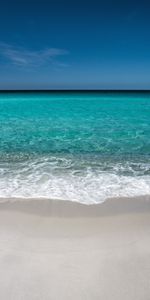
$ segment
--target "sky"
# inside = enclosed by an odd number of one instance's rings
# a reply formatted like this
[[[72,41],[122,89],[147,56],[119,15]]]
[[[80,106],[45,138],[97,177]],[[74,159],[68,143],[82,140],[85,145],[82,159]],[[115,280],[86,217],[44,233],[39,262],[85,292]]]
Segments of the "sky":
[[[6,0],[1,2],[0,7],[0,89],[150,89],[150,0],[119,0],[121,1],[113,0],[79,0],[29,0]]]

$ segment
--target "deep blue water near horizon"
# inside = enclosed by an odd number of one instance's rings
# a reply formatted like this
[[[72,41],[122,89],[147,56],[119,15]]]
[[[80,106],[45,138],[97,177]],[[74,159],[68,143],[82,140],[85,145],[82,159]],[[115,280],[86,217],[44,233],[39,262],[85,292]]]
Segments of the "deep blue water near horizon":
[[[130,197],[150,194],[150,93],[53,93],[33,93],[0,93],[0,198],[37,198],[62,199],[82,202],[87,204],[92,203],[98,203],[113,197]]]

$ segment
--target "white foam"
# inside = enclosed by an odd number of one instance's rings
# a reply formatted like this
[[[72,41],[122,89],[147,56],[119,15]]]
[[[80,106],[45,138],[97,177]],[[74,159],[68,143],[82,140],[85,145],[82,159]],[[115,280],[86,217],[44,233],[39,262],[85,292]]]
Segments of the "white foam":
[[[128,166],[116,165],[109,171],[104,171],[98,168],[96,169],[90,167],[78,168],[71,159],[59,158],[52,157],[49,159],[45,158],[41,158],[41,160],[34,160],[27,163],[14,164],[11,166],[10,164],[0,167],[0,198],[23,198],[38,198],[61,199],[75,201],[88,204],[95,203],[100,203],[109,198],[120,197],[128,197],[146,195],[150,194],[150,175],[132,176],[126,176],[119,173],[123,167],[125,171]],[[132,168],[129,165],[129,170]]]
[[[52,157],[49,159],[34,160],[27,163],[14,164],[11,166],[10,164],[1,166],[0,171],[0,198],[23,198],[39,198],[60,199],[64,199],[88,204],[95,203],[100,203],[104,201],[108,198],[121,197],[126,197],[146,195],[150,194],[150,175],[132,176],[127,176],[119,174],[120,170],[124,171],[128,168],[131,172],[131,166],[126,165],[124,166],[117,164],[110,168],[110,172],[101,170],[101,168],[93,169],[90,167],[81,168],[79,169],[71,159],[59,158]]]

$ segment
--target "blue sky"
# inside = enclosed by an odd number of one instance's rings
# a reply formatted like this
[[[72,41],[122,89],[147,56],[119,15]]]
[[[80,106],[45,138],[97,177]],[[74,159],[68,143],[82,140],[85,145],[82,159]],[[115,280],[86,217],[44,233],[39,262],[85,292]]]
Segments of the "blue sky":
[[[0,14],[0,89],[150,89],[150,1],[107,0],[103,1],[99,0],[86,1],[50,0],[21,0],[6,0],[1,3]]]

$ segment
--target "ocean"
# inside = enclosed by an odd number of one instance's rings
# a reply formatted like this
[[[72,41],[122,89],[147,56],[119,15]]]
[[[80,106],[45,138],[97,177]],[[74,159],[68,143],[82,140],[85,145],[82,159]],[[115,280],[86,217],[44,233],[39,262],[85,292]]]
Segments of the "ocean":
[[[70,92],[48,93],[36,92],[4,93],[0,92],[0,201],[10,201],[16,198],[57,199],[75,201],[87,204],[100,203],[110,198],[127,197],[134,197],[144,195],[150,195],[150,93],[132,92],[116,92],[78,93]]]

